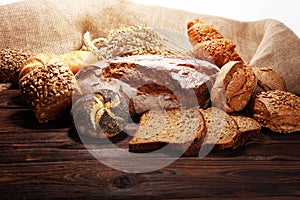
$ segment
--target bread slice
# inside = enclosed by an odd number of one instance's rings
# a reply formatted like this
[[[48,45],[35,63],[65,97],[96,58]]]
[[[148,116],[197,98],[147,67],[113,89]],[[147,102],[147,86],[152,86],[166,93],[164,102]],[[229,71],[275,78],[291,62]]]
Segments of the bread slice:
[[[178,109],[174,110],[170,110],[166,111],[162,110],[151,110],[143,115],[140,122],[139,126],[136,132],[129,142],[129,150],[133,152],[142,152],[153,151],[161,148],[166,145],[172,148],[165,148],[168,150],[174,150],[182,152],[183,156],[190,156],[197,155],[201,147],[203,139],[205,136],[206,130],[203,117],[198,109],[193,109],[181,110]]]
[[[225,112],[220,109],[213,107],[211,107],[205,110],[201,109],[200,110],[200,111],[203,115],[205,122],[207,130],[207,132],[206,136],[204,140],[204,146],[213,146],[213,149],[217,150],[230,148],[234,147],[239,137],[240,133],[238,129],[238,126],[234,119],[229,115]]]
[[[238,126],[238,131],[239,129],[240,134],[236,142],[234,147],[237,147],[245,144],[249,138],[253,137],[259,134],[261,129],[261,127],[259,123],[255,120],[251,118],[245,116],[239,115],[232,115],[231,117],[234,119]]]

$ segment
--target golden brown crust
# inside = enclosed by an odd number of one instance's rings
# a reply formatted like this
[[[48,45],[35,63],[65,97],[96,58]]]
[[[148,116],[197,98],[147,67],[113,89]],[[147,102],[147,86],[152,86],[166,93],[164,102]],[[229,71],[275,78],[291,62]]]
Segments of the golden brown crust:
[[[204,41],[204,42],[196,44],[194,47],[194,51],[196,58],[209,61],[210,62],[215,64],[220,67],[221,67],[228,62],[229,62],[234,51],[235,47],[235,46],[230,40],[224,39],[216,39],[214,40]]]
[[[273,131],[281,133],[288,133],[298,131],[300,130],[300,97],[288,92],[277,90],[273,91],[263,92],[257,95],[254,101],[253,113],[253,117],[263,126]]]
[[[98,58],[92,53],[88,51],[72,51],[63,55],[62,57],[64,61],[69,67],[73,73],[74,74],[75,74],[81,69],[84,67],[85,67],[98,61]]]
[[[217,29],[210,25],[206,24],[199,19],[195,19],[195,20],[188,22],[187,29],[188,27],[187,33],[189,37],[190,42],[194,48],[194,53],[197,58],[201,59],[206,60],[215,64],[221,68],[225,64],[230,61],[243,61],[239,54],[235,50],[235,44],[231,41],[223,37]]]
[[[245,108],[248,103],[255,88],[257,83],[256,77],[254,73],[250,67],[244,66],[241,62],[235,61],[231,61],[223,66],[220,71],[218,75],[215,83],[211,91],[211,97],[213,105],[217,107],[225,108],[226,112],[230,113],[233,112],[240,111]]]
[[[222,39],[223,37],[219,31],[216,29],[212,27],[214,26],[209,25],[198,19],[195,19],[195,20],[188,22],[187,26],[188,30],[187,32],[189,37],[189,40],[193,46],[197,44],[198,43],[202,43],[202,42],[211,40],[216,39]]]

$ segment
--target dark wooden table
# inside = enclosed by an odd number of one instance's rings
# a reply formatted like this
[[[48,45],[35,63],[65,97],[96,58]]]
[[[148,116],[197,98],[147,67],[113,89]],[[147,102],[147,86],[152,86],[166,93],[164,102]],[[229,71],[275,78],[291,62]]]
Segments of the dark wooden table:
[[[212,152],[204,158],[191,157],[181,158],[165,168],[147,173],[128,173],[117,171],[102,164],[89,153],[81,142],[69,118],[61,119],[45,124],[38,124],[22,100],[19,90],[15,89],[0,92],[0,199],[132,199],[188,199],[229,197],[234,198],[263,198],[270,199],[270,197],[277,199],[292,198],[300,198],[300,132],[288,135],[280,135],[265,131],[259,136],[248,142],[246,146],[237,149],[218,152]]]

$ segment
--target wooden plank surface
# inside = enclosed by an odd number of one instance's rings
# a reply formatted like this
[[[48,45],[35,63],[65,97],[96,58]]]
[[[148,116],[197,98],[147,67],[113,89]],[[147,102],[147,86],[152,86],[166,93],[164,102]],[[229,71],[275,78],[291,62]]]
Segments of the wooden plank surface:
[[[205,158],[190,157],[178,159],[170,165],[162,169],[147,173],[137,173],[139,174],[121,172],[106,166],[93,157],[86,149],[82,143],[68,115],[60,119],[43,125],[37,123],[33,116],[24,103],[17,89],[0,92],[0,199],[145,199],[189,199],[230,197],[231,198],[248,198],[267,199],[300,198],[300,134],[280,135],[263,130],[264,133],[248,142],[246,146],[231,150],[212,152]],[[126,148],[126,140],[118,145]],[[159,158],[154,162],[160,162]]]

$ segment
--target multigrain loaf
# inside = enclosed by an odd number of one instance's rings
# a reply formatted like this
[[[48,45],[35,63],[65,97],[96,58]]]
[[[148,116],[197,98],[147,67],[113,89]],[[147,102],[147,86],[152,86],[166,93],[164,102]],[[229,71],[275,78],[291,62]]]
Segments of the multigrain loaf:
[[[47,53],[48,54],[41,54],[33,56],[25,62],[24,66],[20,73],[19,79],[19,83],[22,95],[25,100],[29,105],[32,109],[34,114],[39,122],[42,123],[55,119],[61,116],[67,110],[71,108],[72,100],[72,92],[76,81],[73,74],[69,68],[60,58]]]
[[[202,115],[198,109],[193,109],[181,110],[170,110],[166,111],[158,110],[151,110],[143,115],[140,122],[139,126],[136,132],[132,137],[129,142],[129,150],[133,152],[142,152],[153,151],[161,148],[167,145],[170,148],[166,148],[166,151],[170,151],[174,150],[179,151],[185,156],[192,156],[197,155],[201,147],[204,136],[205,138],[206,129]],[[169,152],[163,152],[166,153],[171,153]]]
[[[19,73],[24,63],[32,54],[31,52],[25,51],[21,49],[11,48],[6,48],[0,51],[0,82],[3,83],[18,83],[18,81]]]
[[[298,131],[300,130],[300,97],[294,94],[284,91],[277,90],[271,91],[263,92],[257,95],[254,101],[253,112],[253,116],[262,126],[279,133],[288,133]]]
[[[257,84],[257,80],[256,76],[251,68],[246,66],[242,62],[236,61],[230,61],[222,67],[212,88],[211,93],[211,97],[213,106],[223,108],[229,113],[240,111],[245,108],[249,101],[253,92],[255,89]]]

